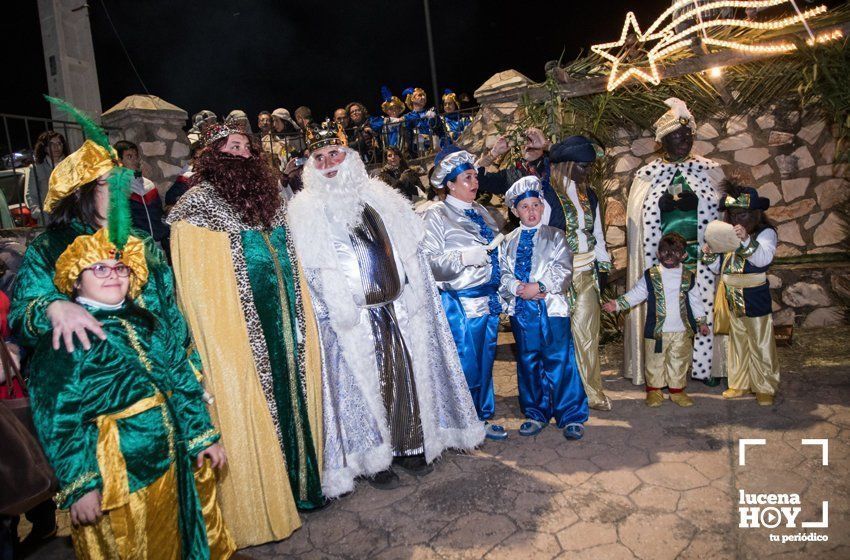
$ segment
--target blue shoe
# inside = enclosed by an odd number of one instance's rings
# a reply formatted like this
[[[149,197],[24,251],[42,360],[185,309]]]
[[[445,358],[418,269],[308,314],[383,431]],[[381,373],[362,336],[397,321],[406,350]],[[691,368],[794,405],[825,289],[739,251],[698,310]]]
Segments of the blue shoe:
[[[519,434],[523,436],[534,436],[541,432],[545,427],[547,425],[542,422],[530,419],[527,419],[521,426],[519,430]]]
[[[490,422],[485,422],[485,432],[486,438],[494,440],[501,441],[507,439],[508,434],[502,425],[491,424]]]
[[[566,439],[571,440],[577,440],[582,439],[584,432],[584,428],[582,424],[576,423],[569,423],[564,429],[563,434]]]

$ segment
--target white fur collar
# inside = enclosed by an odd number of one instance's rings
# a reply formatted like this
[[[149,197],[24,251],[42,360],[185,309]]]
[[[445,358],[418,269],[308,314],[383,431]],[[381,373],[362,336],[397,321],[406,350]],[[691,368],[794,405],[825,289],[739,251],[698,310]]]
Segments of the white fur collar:
[[[288,208],[290,226],[302,266],[306,268],[323,269],[337,269],[339,264],[323,209],[325,204],[321,196],[309,191],[300,191],[291,201]],[[424,224],[413,212],[410,202],[394,189],[378,179],[370,179],[362,192],[363,202],[376,210],[384,225],[400,258],[405,260],[414,256],[424,235]]]

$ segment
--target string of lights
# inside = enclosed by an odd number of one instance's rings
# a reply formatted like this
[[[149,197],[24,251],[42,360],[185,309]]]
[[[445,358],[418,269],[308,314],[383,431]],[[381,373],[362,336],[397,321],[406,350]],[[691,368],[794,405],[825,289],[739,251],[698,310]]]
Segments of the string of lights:
[[[641,31],[634,12],[627,13],[619,40],[591,46],[591,50],[609,62],[611,66],[607,88],[610,92],[632,78],[658,86],[661,80],[657,64],[674,53],[691,45],[695,37],[702,35],[701,40],[705,45],[754,54],[778,54],[792,51],[797,48],[793,42],[783,41],[749,43],[713,36],[709,31],[728,28],[737,28],[768,31],[780,30],[802,23],[809,29],[807,20],[822,14],[828,10],[822,5],[803,11],[797,10],[793,0],[721,0],[700,4],[692,0],[680,0],[662,13],[645,32]],[[703,14],[715,10],[734,8],[763,8],[777,6],[788,3],[794,4],[796,14],[776,20],[762,22],[736,18],[708,19]],[[827,42],[842,37],[840,30],[816,36],[812,34],[808,42],[810,45]],[[677,32],[678,26],[691,21],[697,22]],[[684,10],[678,16],[672,17],[679,10]],[[636,52],[646,56],[634,57]]]

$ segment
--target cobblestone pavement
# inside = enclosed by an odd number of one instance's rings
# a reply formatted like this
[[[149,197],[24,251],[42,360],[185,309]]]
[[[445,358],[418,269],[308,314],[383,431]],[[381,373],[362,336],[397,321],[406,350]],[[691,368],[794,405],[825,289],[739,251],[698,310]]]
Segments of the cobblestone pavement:
[[[850,346],[846,342],[850,327],[797,333],[794,347],[779,350],[783,373],[781,392],[773,408],[758,407],[752,397],[730,402],[720,398],[721,389],[691,382],[690,391],[697,405],[684,410],[667,401],[658,409],[645,408],[642,389],[619,377],[621,346],[605,347],[605,389],[615,402],[613,412],[592,412],[583,441],[569,442],[551,425],[534,438],[524,438],[515,433],[522,421],[516,398],[516,382],[510,334],[501,334],[496,370],[499,417],[512,433],[506,442],[488,442],[472,454],[447,453],[430,475],[419,479],[401,473],[402,487],[383,492],[361,482],[354,493],[302,518],[305,525],[288,540],[242,551],[252,558],[405,559],[448,558],[616,559],[833,558],[850,558],[850,468]],[[799,493],[802,510],[794,528],[739,528],[739,490],[754,493]],[[36,558],[68,558],[71,554],[65,539],[57,539]],[[828,537],[828,542],[772,542],[770,537],[814,533]],[[745,466],[738,466],[738,438],[765,438],[766,446],[748,447]],[[802,529],[801,521],[820,521],[823,500],[829,500],[829,528]],[[801,445],[802,438],[828,438],[828,466],[821,466],[821,447]]]

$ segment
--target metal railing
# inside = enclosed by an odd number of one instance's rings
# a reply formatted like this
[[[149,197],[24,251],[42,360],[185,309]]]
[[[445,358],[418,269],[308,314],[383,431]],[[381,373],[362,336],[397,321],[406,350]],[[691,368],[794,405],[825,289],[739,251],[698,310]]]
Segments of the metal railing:
[[[32,219],[26,203],[27,190],[33,189],[35,197],[40,208],[42,203],[42,196],[38,186],[40,182],[45,182],[50,178],[39,176],[45,172],[34,165],[34,149],[39,135],[46,131],[59,132],[65,139],[70,153],[80,147],[86,138],[77,122],[38,117],[0,113],[2,128],[0,140],[0,227],[6,229],[18,227],[40,227],[46,225],[43,213],[37,221]],[[112,127],[103,127],[113,142],[123,139],[123,130]],[[12,223],[7,222],[11,218]]]

